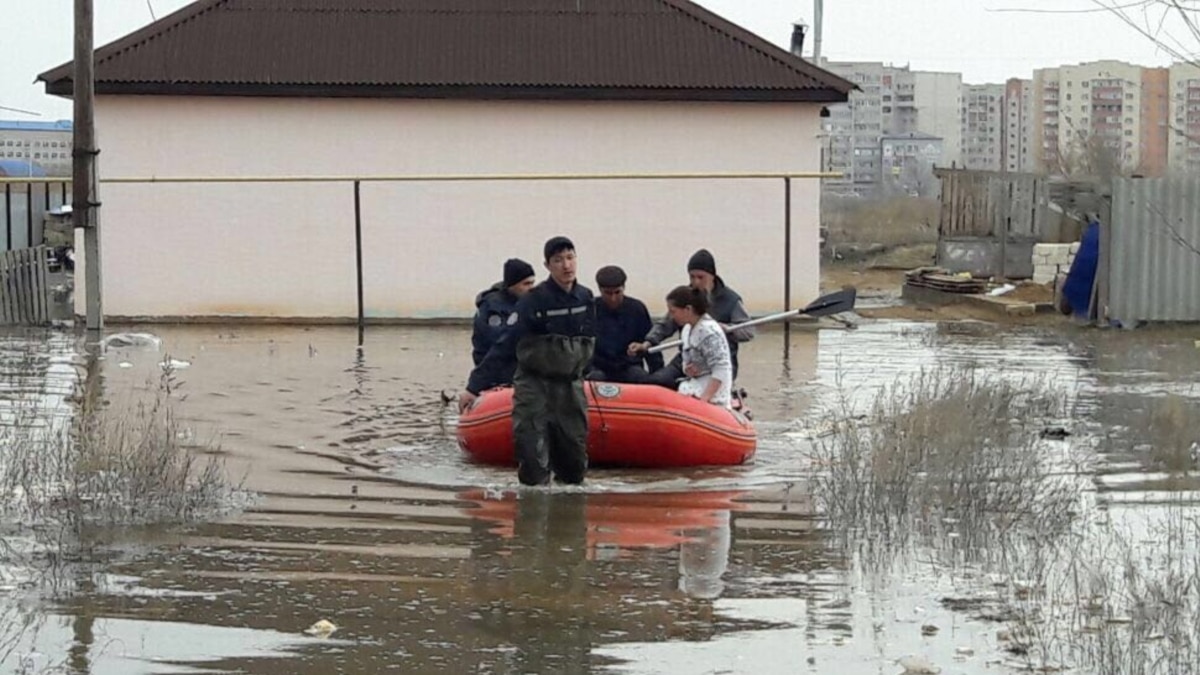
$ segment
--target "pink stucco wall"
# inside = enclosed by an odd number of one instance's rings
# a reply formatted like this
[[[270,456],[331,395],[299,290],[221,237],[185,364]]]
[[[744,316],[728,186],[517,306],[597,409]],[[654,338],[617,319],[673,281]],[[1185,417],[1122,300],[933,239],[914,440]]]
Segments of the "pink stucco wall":
[[[102,179],[134,177],[312,176],[813,171],[818,167],[818,106],[798,104],[494,102],[230,98],[99,97],[97,109]],[[621,264],[630,275],[629,293],[643,298],[656,313],[667,289],[686,280],[685,261],[697,247],[712,249],[721,275],[744,295],[753,313],[777,311],[783,304],[784,188],[782,179],[709,180],[365,183],[362,188],[365,300],[368,317],[469,317],[475,293],[498,279],[504,258],[523,257],[540,269],[541,242],[560,232],[575,239],[586,284],[601,265]],[[100,190],[105,314],[111,316],[182,316],[353,317],[356,311],[353,189],[349,183],[144,184],[104,183]],[[793,179],[793,306],[818,292],[818,182]]]

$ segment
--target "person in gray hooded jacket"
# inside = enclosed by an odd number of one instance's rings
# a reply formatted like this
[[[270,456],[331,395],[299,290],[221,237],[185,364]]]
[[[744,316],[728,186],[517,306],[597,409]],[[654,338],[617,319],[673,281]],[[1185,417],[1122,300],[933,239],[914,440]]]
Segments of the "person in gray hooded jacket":
[[[710,302],[709,315],[724,327],[745,322],[751,319],[739,294],[727,286],[724,281],[717,273],[714,256],[706,249],[699,249],[688,261],[689,282],[692,287],[708,293]],[[630,355],[641,353],[673,336],[681,328],[668,314],[652,327],[642,342],[629,344]],[[677,389],[678,382],[686,376],[683,371],[682,356],[678,355],[663,368],[650,375],[650,383]],[[729,342],[734,379],[738,372],[738,344],[754,339],[754,328],[744,328],[725,333]]]

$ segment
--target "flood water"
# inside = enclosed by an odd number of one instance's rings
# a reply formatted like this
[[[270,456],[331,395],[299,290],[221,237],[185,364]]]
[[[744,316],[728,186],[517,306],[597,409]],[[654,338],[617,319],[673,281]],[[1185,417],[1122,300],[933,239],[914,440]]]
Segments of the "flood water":
[[[1090,440],[1133,424],[1150,402],[1169,393],[1200,400],[1200,351],[1189,331],[1120,332],[1004,328],[989,324],[878,322],[852,330],[793,331],[786,353],[782,331],[766,332],[741,351],[742,386],[749,390],[760,438],[756,461],[744,467],[674,471],[593,470],[583,490],[518,491],[514,471],[469,464],[454,444],[455,413],[442,404],[440,392],[460,388],[469,365],[469,330],[454,328],[371,328],[360,351],[355,329],[326,327],[132,327],[161,337],[163,345],[110,348],[91,367],[111,411],[130,405],[156,387],[164,362],[174,361],[173,384],[182,437],[199,447],[219,446],[229,473],[256,497],[248,508],[214,522],[175,528],[140,528],[119,532],[107,562],[79,577],[72,594],[41,595],[0,578],[0,671],[95,673],[362,673],[389,672],[551,673],[900,673],[915,656],[948,672],[995,673],[1007,668],[995,624],[947,607],[940,599],[961,592],[961,579],[915,560],[881,583],[841,546],[813,504],[809,447],[832,400],[840,396],[861,410],[880,388],[925,368],[956,366],[1015,380],[1035,378],[1072,400],[1071,442],[1087,449]],[[1165,491],[1186,493],[1192,485],[1164,482],[1135,455],[1097,453],[1088,479],[1108,509],[1143,510]],[[83,346],[77,339],[36,333],[9,336],[3,354],[22,350],[44,355],[46,381],[60,408]],[[31,386],[5,370],[0,400]],[[305,629],[322,618],[338,627],[329,637],[305,635]]]

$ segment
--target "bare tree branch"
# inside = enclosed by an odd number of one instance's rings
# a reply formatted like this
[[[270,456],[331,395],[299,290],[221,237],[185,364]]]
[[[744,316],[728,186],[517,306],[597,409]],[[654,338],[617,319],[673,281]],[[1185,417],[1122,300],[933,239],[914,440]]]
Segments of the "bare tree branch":
[[[1126,11],[1132,6],[1119,4],[1114,0],[1091,0],[1098,8],[1108,11],[1128,26],[1165,51],[1173,58],[1179,61],[1200,65],[1200,43],[1189,48],[1173,35],[1162,28],[1168,15],[1172,13],[1178,3],[1174,0],[1149,0],[1143,3],[1135,3],[1132,7],[1141,7],[1146,22],[1143,26]],[[1162,12],[1156,16],[1160,27],[1152,30],[1149,25],[1151,10],[1157,7]],[[1183,16],[1198,11],[1181,7],[1179,11]],[[1187,25],[1192,28],[1194,24],[1189,18]],[[1167,42],[1168,37],[1173,44]]]
[[[987,8],[985,11],[997,13],[1019,13],[1042,14],[1091,14],[1112,11],[1107,7],[1093,7],[1095,8],[1077,9],[1051,9],[1029,8]],[[1142,7],[1150,5],[1158,1],[1156,0],[1137,0],[1128,4],[1118,6],[1119,9]]]

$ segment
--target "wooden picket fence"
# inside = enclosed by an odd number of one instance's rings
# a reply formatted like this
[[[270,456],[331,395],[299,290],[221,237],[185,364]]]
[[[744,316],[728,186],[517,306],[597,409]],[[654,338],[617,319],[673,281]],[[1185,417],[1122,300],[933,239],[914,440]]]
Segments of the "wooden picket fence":
[[[0,253],[0,325],[44,325],[50,323],[50,310],[48,276],[50,249],[44,245]]]

